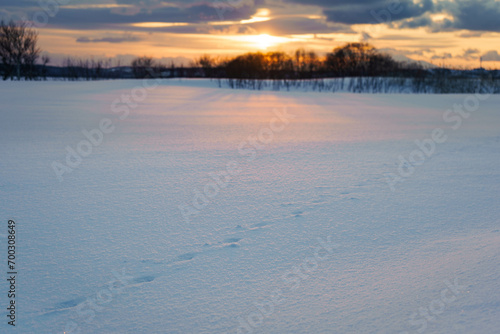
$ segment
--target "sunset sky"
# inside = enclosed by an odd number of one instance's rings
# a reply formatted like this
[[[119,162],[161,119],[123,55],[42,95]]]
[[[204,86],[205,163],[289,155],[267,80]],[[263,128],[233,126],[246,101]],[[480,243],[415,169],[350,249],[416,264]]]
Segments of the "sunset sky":
[[[500,0],[468,1],[414,0],[197,0],[172,1],[150,0],[1,0],[0,19],[29,20],[40,30],[40,47],[50,55],[54,65],[66,56],[89,57],[116,57],[126,63],[136,56],[147,55],[163,59],[164,63],[173,60],[187,64],[190,60],[203,54],[216,55],[233,55],[250,51],[292,51],[300,47],[323,54],[346,42],[368,42],[399,59],[408,58],[430,62],[436,65],[479,67],[479,58],[483,57],[483,66],[487,68],[500,67]]]

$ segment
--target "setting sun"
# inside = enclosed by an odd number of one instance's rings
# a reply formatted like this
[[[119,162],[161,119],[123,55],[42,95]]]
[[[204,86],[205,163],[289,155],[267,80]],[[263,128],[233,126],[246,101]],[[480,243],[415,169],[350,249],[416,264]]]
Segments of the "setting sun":
[[[262,34],[257,36],[256,41],[257,46],[261,49],[266,49],[276,44],[278,44],[278,42],[276,41],[278,38],[271,36],[267,34]]]
[[[270,48],[279,46],[294,41],[298,40],[297,38],[272,36],[268,34],[261,34],[257,35],[238,35],[220,36],[219,38],[223,40],[228,41],[234,46],[239,45],[243,48],[249,50],[266,50]]]
[[[286,39],[284,38],[277,37],[266,34],[259,34],[261,35],[251,36],[249,39],[250,42],[255,44],[256,48],[264,50],[268,48],[279,44],[285,42]]]

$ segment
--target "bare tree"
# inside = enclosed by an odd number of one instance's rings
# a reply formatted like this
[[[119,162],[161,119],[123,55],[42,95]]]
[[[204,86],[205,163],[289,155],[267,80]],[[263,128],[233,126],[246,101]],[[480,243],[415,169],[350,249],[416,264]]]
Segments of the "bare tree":
[[[48,73],[47,65],[50,61],[50,57],[46,54],[41,57],[42,64],[42,68],[41,75],[43,79],[43,80],[47,80],[47,71]]]
[[[214,72],[213,69],[215,64],[215,60],[208,55],[203,55],[198,59],[196,60],[194,65],[202,68],[204,73],[205,78],[206,77],[212,77]]]
[[[23,75],[27,79],[34,79],[36,74],[35,71],[35,65],[41,51],[37,46],[38,34],[35,30],[31,28],[25,23],[16,23],[12,21],[5,23],[1,20],[0,25],[0,58],[3,66],[3,79],[5,80],[9,78],[14,79],[15,76],[19,81]]]
[[[145,78],[151,76],[151,73],[156,69],[157,65],[153,58],[151,57],[144,56],[134,59],[131,64],[134,76],[137,78]]]

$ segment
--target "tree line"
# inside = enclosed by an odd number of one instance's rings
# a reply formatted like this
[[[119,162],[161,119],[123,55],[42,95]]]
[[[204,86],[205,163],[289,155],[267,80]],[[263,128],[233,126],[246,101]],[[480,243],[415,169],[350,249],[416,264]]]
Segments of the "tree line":
[[[222,60],[205,55],[196,60],[196,65],[203,69],[203,77],[224,78],[240,80],[256,79],[285,80],[362,76],[387,76],[410,71],[415,72],[423,69],[420,65],[413,63],[404,63],[395,61],[390,55],[382,53],[367,43],[348,43],[343,46],[336,48],[324,57],[318,56],[315,52],[302,49],[297,50],[291,55],[284,52],[254,53],[249,53],[232,58]]]
[[[61,66],[47,66],[51,58],[42,54],[38,44],[38,32],[25,23],[2,22],[0,24],[0,74],[4,80],[40,80],[48,77],[61,78],[67,80],[88,80],[155,77],[160,78],[207,78],[216,79],[220,86],[226,84],[232,88],[243,88],[260,89],[271,86],[275,90],[297,88],[324,91],[381,92],[391,92],[409,89],[413,92],[422,93],[449,93],[474,92],[480,87],[488,86],[495,92],[500,92],[500,71],[473,70],[427,69],[416,63],[405,63],[394,60],[390,55],[382,53],[367,43],[348,43],[334,49],[323,57],[312,51],[300,49],[291,54],[283,52],[253,52],[237,56],[224,58],[205,55],[200,57],[187,66],[165,65],[151,57],[145,56],[135,58],[130,64],[121,65],[109,59],[88,59],[66,58]]]
[[[61,69],[46,66],[51,60],[46,56],[41,56],[41,50],[37,45],[39,34],[25,23],[2,22],[0,24],[0,70],[4,79],[24,79],[29,80],[44,78],[48,75],[74,80],[81,79],[93,80],[101,78],[143,78],[153,75],[163,77],[195,77],[224,78],[240,80],[256,79],[287,80],[333,77],[360,76],[375,76],[388,75],[410,69],[419,70],[418,65],[410,65],[397,62],[391,56],[379,52],[371,45],[364,43],[349,43],[335,49],[324,57],[318,56],[315,52],[299,49],[292,55],[282,52],[271,52],[267,53],[255,52],[224,59],[207,56],[202,56],[187,67],[171,65],[167,66],[157,62],[151,57],[139,57],[133,60],[129,66],[116,66],[113,70],[111,61],[105,60],[66,59]]]

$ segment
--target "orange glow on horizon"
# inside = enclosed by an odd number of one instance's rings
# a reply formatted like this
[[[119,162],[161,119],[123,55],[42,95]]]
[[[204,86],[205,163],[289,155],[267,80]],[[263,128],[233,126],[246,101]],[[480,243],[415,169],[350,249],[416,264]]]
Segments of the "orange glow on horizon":
[[[268,34],[262,34],[258,35],[251,35],[233,36],[229,36],[229,39],[235,40],[246,43],[250,43],[250,48],[255,48],[261,50],[265,50],[271,47],[277,46],[277,45],[289,42],[291,39],[288,38],[272,36]]]
[[[480,38],[460,38],[467,30],[434,33],[431,39],[425,28],[413,29],[394,29],[382,26],[374,27],[367,25],[353,25],[351,33],[342,31],[332,32],[282,35],[262,29],[248,34],[239,34],[230,30],[207,30],[208,26],[227,22],[218,21],[203,25],[184,22],[140,22],[127,25],[144,29],[152,29],[151,32],[137,29],[125,34],[122,26],[108,30],[78,30],[56,29],[47,27],[39,29],[39,39],[42,50],[54,55],[53,60],[60,59],[66,56],[103,58],[108,57],[129,57],[147,55],[157,58],[184,58],[183,62],[187,64],[189,60],[193,60],[204,54],[210,54],[215,56],[230,57],[254,51],[282,51],[290,54],[300,48],[316,52],[320,57],[337,47],[349,42],[365,41],[379,49],[397,56],[401,55],[416,61],[425,61],[438,66],[477,68],[480,64],[479,57],[492,49],[500,53],[496,46],[500,33],[490,32],[482,33]],[[181,33],[154,31],[154,28],[188,26],[192,25],[201,28],[199,33]],[[483,60],[482,66],[489,69],[498,68],[500,61],[487,61]],[[101,40],[107,38],[124,39],[123,42],[111,44]],[[266,11],[258,12],[252,17],[263,17],[272,13]],[[463,56],[466,49],[477,50],[468,56]],[[362,40],[363,32],[369,33],[370,39]],[[84,38],[90,41],[83,44],[77,40]],[[434,19],[443,18],[438,16]]]

